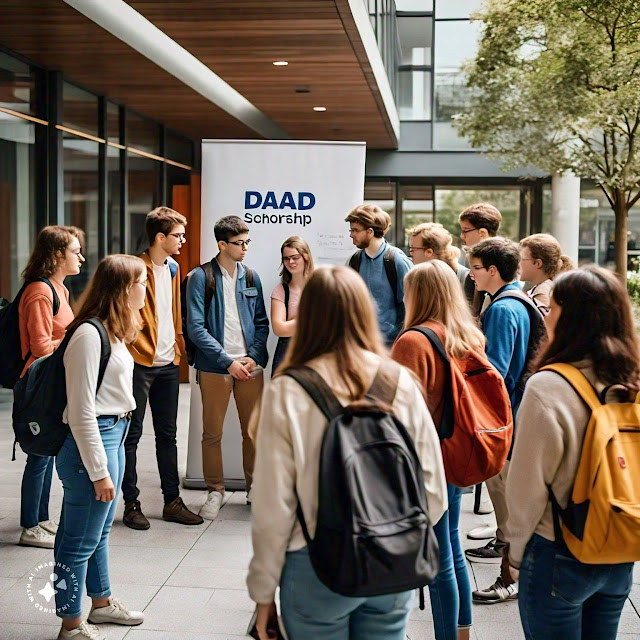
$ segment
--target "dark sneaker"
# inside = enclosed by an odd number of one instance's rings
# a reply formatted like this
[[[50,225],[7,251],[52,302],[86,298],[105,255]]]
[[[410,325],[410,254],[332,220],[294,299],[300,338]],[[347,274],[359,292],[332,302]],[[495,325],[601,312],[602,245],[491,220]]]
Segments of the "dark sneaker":
[[[510,600],[517,600],[518,588],[517,582],[506,587],[501,577],[498,577],[495,583],[486,589],[473,591],[472,598],[474,603],[481,604],[493,604]]]
[[[166,521],[187,525],[198,525],[203,523],[204,521],[202,517],[190,511],[184,504],[183,500],[179,497],[164,506],[163,513],[163,519]]]
[[[137,530],[146,530],[150,528],[150,523],[141,510],[140,502],[136,500],[136,501],[130,503],[126,503],[124,513],[123,520],[124,524],[130,528]]]
[[[494,564],[500,564],[502,560],[502,550],[505,544],[494,538],[487,543],[484,547],[473,549],[466,549],[465,554],[466,558],[471,562]]]

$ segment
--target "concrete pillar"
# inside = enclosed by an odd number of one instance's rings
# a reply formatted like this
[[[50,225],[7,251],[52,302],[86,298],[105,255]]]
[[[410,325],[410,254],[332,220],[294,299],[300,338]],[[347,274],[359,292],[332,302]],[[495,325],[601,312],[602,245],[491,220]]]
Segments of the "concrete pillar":
[[[571,172],[566,172],[562,174],[554,174],[552,178],[551,211],[551,232],[561,245],[564,253],[568,256],[577,264],[578,260],[580,202],[580,179]]]

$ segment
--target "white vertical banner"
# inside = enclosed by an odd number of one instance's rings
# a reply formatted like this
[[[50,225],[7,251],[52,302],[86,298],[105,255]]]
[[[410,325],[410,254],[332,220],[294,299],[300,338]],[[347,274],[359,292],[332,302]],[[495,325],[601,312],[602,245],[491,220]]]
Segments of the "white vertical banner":
[[[366,147],[364,142],[203,140],[202,149],[202,207],[201,262],[206,262],[218,253],[214,232],[215,221],[224,216],[237,215],[247,223],[252,241],[244,263],[258,274],[262,283],[265,306],[269,315],[271,293],[280,280],[279,273],[281,266],[280,246],[287,238],[294,235],[300,236],[309,244],[315,264],[344,264],[354,250],[344,218],[351,209],[363,201]],[[223,449],[225,485],[230,489],[242,489],[244,485],[241,452],[241,434],[237,412],[232,395],[224,426]],[[184,484],[189,487],[204,487],[201,449],[202,427],[201,397],[192,372],[191,379],[191,403],[187,474]],[[276,341],[276,337],[271,330],[268,344],[271,357]],[[270,361],[265,370],[265,384],[269,380],[271,368]]]

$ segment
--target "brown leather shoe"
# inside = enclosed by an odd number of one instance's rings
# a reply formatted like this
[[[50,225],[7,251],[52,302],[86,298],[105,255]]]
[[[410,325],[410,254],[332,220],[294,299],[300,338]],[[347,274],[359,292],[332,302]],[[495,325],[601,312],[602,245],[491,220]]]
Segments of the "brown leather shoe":
[[[186,525],[195,525],[202,524],[204,521],[202,517],[190,511],[184,504],[183,500],[179,497],[164,506],[163,513],[163,519],[166,521],[174,522]]]
[[[136,500],[136,501],[130,503],[126,503],[124,513],[123,520],[124,524],[130,528],[138,530],[146,530],[150,528],[150,523],[141,510],[140,502]]]

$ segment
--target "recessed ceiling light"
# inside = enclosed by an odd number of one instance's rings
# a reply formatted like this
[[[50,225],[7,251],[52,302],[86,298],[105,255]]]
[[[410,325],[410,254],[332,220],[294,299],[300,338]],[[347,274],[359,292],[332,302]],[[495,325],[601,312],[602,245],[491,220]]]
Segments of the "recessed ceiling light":
[[[317,106],[313,107],[313,110],[317,112],[323,112],[327,110],[326,107],[320,106]]]
[[[275,66],[287,66],[289,63],[286,61],[274,61],[273,64]]]

